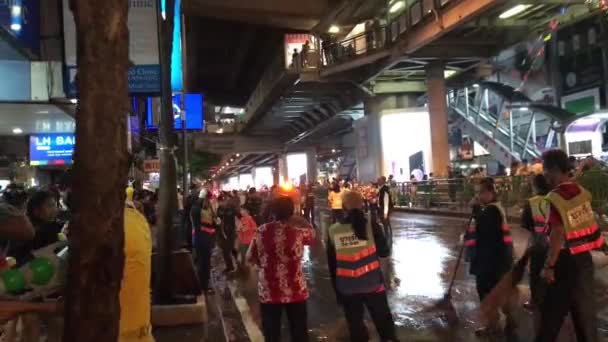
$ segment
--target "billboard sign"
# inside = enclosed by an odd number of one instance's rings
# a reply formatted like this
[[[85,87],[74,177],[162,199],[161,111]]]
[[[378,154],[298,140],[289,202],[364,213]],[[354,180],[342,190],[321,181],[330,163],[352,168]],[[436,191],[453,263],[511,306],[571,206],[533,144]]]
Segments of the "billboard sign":
[[[144,160],[143,166],[144,170],[145,173],[160,172],[160,160],[158,159],[151,159],[147,160]]]
[[[182,96],[176,93],[173,97],[174,119],[174,128],[178,130],[182,130],[181,116],[181,112],[185,110],[186,120],[186,129],[191,130],[203,130],[203,94],[183,94],[183,104],[182,101]],[[160,102],[152,98],[147,98],[147,128],[150,130],[158,129],[156,118],[160,117]]]
[[[30,165],[34,166],[49,165],[64,165],[71,164],[75,143],[75,137],[73,133],[52,133],[50,134],[36,134],[30,136]]]
[[[157,0],[128,0],[129,6],[128,26],[129,34],[129,60],[131,64],[128,77],[129,89],[130,94],[159,94],[161,85],[160,68],[157,31]],[[69,8],[69,0],[63,0],[63,19],[66,73],[66,93],[68,97],[77,97],[76,75],[77,71],[76,40],[76,31],[73,15]]]

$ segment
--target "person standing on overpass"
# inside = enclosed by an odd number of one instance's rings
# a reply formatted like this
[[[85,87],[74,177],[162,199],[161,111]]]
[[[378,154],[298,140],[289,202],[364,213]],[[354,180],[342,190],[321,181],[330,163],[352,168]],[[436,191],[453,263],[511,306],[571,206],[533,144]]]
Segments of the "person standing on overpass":
[[[557,340],[564,319],[569,312],[571,315],[578,341],[587,342],[598,341],[596,300],[594,292],[594,268],[590,251],[602,247],[605,243],[597,224],[591,204],[592,197],[588,191],[570,179],[568,157],[566,153],[560,150],[550,150],[543,155],[544,173],[553,189],[547,196],[550,206],[547,223],[550,239],[549,251],[542,273],[547,285],[546,293],[540,308],[541,316],[541,324],[535,342],[552,342]]]

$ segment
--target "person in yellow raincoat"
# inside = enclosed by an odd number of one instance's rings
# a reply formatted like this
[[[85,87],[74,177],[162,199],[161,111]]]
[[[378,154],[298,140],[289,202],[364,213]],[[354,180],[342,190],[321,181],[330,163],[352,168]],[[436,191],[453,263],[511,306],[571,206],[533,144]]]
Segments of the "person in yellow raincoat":
[[[136,208],[132,200],[132,191],[127,191],[127,198],[124,216],[124,245],[125,261],[121,289],[119,294],[121,313],[119,327],[119,342],[154,342],[150,318],[151,306],[151,293],[150,289],[152,244],[150,229],[147,220]]]

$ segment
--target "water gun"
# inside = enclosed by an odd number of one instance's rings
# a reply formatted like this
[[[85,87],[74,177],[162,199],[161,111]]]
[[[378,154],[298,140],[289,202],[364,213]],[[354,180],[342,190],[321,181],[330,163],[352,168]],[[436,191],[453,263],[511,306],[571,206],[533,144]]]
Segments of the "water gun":
[[[34,259],[19,268],[6,268],[0,272],[0,296],[20,296],[22,299],[43,297],[57,291],[62,288],[65,282],[65,272],[67,265],[67,240],[61,238],[61,233],[59,242],[50,245],[32,252]],[[11,261],[9,256],[6,262],[10,265]]]

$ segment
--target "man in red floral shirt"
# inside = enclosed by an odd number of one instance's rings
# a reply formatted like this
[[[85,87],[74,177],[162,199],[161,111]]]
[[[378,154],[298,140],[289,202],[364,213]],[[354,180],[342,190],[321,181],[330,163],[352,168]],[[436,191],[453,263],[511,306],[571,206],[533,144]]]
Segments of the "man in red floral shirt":
[[[271,212],[274,217],[273,221],[259,227],[249,250],[249,260],[258,267],[258,292],[261,305],[262,327],[266,342],[280,342],[282,312],[286,311],[289,323],[291,336],[293,342],[308,341],[307,313],[306,302],[309,295],[302,268],[302,258],[304,245],[310,245],[315,237],[315,232],[311,225],[303,218],[294,216],[294,204],[292,199],[288,197],[279,197],[271,202]]]

